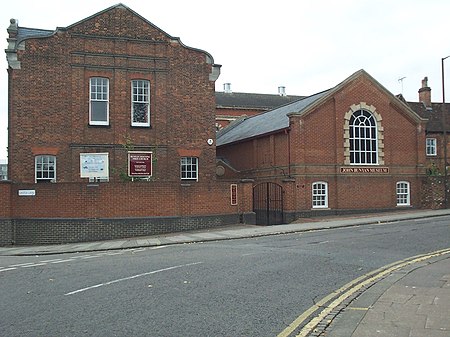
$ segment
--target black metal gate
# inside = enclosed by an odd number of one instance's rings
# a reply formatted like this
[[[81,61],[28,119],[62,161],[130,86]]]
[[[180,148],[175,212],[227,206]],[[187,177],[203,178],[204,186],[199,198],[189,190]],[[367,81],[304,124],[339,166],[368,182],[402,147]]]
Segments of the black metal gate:
[[[283,224],[283,190],[282,186],[275,183],[267,182],[265,183],[261,183],[253,187],[253,210],[256,215],[256,223],[260,225],[268,225]]]

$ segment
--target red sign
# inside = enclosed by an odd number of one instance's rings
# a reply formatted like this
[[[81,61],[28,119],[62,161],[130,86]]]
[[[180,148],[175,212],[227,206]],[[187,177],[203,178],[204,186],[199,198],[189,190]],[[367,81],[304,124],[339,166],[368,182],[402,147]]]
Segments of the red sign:
[[[389,168],[387,167],[341,167],[340,170],[341,173],[366,174],[388,174],[389,172]]]
[[[231,199],[231,205],[237,205],[237,184],[232,184],[230,185]]]
[[[152,152],[128,152],[128,175],[131,177],[146,177],[152,175]]]

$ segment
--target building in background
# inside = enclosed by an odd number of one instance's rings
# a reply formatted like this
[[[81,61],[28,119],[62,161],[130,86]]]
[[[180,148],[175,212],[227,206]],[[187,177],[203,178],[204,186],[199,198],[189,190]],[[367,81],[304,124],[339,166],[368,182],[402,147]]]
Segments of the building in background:
[[[6,160],[0,160],[0,181],[3,180],[8,180],[8,163],[7,165]]]
[[[297,96],[287,95],[286,92],[285,87],[278,87],[278,94],[268,94],[248,93],[232,92],[230,83],[225,83],[223,92],[216,92],[216,129],[219,130],[229,125],[229,124],[237,119],[262,113],[303,98],[303,96]]]

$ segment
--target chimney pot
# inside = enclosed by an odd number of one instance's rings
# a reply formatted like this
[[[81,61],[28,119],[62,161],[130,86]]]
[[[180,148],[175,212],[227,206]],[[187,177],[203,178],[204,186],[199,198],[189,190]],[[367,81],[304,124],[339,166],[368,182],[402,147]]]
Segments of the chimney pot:
[[[419,90],[418,92],[419,94],[419,101],[423,103],[425,106],[426,107],[431,107],[431,89],[428,85],[428,77],[424,77],[424,78],[422,81],[422,86]]]
[[[279,86],[278,89],[278,94],[281,96],[286,96],[285,87],[286,86]]]
[[[225,83],[223,84],[224,90],[224,92],[227,93],[232,93],[231,87],[231,83]]]

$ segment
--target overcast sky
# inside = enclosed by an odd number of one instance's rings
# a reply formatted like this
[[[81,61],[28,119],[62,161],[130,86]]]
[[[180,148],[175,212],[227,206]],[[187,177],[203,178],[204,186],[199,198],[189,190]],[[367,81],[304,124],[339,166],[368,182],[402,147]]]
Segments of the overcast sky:
[[[335,86],[359,69],[364,69],[394,94],[402,93],[408,101],[418,101],[418,90],[424,77],[428,75],[433,101],[442,102],[441,58],[450,55],[450,0],[442,0],[265,0],[252,1],[236,0],[164,0],[124,0],[124,4],[172,36],[179,37],[184,44],[207,51],[214,57],[215,63],[222,65],[221,74],[216,83],[216,91],[223,91],[223,83],[231,83],[231,91],[276,94],[278,86],[285,86],[287,95],[310,95]],[[19,26],[31,28],[52,29],[68,26],[120,2],[118,1],[14,0],[5,2],[0,13],[4,50],[7,45],[7,28],[11,18],[19,19]],[[7,133],[7,64],[5,54],[0,60],[3,69],[0,79],[0,159],[6,159]],[[450,75],[450,57],[444,70]],[[446,75],[446,87],[450,88],[450,76]],[[450,102],[450,89],[445,94]]]

